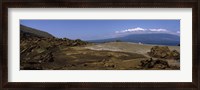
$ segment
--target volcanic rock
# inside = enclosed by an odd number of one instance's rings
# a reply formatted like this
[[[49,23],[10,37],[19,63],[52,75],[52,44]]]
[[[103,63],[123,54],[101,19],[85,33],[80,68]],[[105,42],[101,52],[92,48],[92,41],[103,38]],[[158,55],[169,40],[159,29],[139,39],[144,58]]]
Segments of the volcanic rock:
[[[166,59],[172,59],[179,60],[180,56],[180,53],[178,51],[174,50],[170,51],[170,49],[166,46],[160,47],[162,46],[155,46],[151,48],[150,52],[147,53],[152,57]]]
[[[170,67],[167,61],[156,59],[158,60],[154,60],[151,58],[147,60],[143,60],[139,63],[141,63],[139,66],[144,69],[153,69],[151,68],[160,69],[165,69]]]

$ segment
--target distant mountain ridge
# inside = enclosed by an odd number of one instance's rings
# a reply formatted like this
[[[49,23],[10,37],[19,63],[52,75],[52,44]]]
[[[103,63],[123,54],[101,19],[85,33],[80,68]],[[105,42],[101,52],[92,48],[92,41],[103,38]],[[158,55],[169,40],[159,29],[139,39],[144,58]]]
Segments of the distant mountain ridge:
[[[26,34],[39,37],[49,38],[53,38],[54,36],[46,32],[39,30],[29,27],[22,25],[20,25],[20,34]]]
[[[111,42],[118,41],[129,42],[140,43],[149,44],[164,45],[170,45],[175,46],[179,44],[180,44],[180,37],[176,35],[163,33],[156,33],[152,34],[133,34],[121,37],[113,38],[98,40],[90,40],[89,42],[101,43],[106,42]]]

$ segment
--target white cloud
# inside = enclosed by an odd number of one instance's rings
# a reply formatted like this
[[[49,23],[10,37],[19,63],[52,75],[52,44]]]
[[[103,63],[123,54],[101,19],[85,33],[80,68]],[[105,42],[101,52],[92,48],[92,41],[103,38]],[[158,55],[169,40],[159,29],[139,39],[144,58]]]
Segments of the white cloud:
[[[149,29],[149,31],[156,32],[166,32],[168,30],[164,29]]]
[[[137,28],[133,28],[124,30],[119,31],[121,30],[117,31],[116,30],[114,35],[113,33],[113,37],[120,37],[125,36],[131,34],[148,34],[159,33],[163,33],[176,35],[180,36],[180,31],[173,31],[175,32],[171,31],[167,30],[168,29],[160,28],[147,28],[135,27]]]
[[[164,32],[169,32],[165,29],[160,28],[156,29],[147,29],[139,27],[135,27],[137,28],[125,29],[127,30],[116,31],[115,33],[119,34],[126,33],[126,34],[129,33],[151,33]]]
[[[127,30],[130,31],[145,31],[146,29],[138,27],[137,28],[129,29]]]
[[[136,28],[127,29],[125,30],[117,31],[114,33],[120,33],[133,32],[140,32],[148,30],[143,28],[138,27]]]

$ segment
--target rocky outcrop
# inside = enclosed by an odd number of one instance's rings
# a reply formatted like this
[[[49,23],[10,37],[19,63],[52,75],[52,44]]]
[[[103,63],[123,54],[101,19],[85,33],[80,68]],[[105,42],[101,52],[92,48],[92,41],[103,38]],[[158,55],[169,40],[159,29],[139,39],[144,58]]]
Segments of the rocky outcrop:
[[[86,45],[87,43],[79,39],[77,39],[72,42],[72,46],[75,46]]]
[[[172,59],[179,60],[180,58],[180,53],[178,51],[174,50],[171,51],[167,46],[161,46],[163,47],[159,46],[155,46],[151,48],[150,52],[147,53],[152,57],[166,59]]]
[[[158,60],[154,60],[151,58],[147,60],[143,60],[139,63],[142,63],[138,66],[142,69],[163,69],[170,68],[170,67],[167,61],[156,59]]]
[[[171,52],[171,57],[176,60],[180,60],[180,53],[178,51],[174,50],[172,51]]]
[[[64,48],[76,46],[80,46],[88,44],[88,43],[83,41],[79,39],[75,40],[71,40],[66,38],[57,38],[51,37],[53,38],[41,37],[32,34],[26,33],[20,33],[20,67],[23,71],[23,69],[35,70],[48,69],[48,67],[45,67],[44,64],[49,63],[53,63],[55,61],[54,57],[54,52],[58,51],[62,48]]]

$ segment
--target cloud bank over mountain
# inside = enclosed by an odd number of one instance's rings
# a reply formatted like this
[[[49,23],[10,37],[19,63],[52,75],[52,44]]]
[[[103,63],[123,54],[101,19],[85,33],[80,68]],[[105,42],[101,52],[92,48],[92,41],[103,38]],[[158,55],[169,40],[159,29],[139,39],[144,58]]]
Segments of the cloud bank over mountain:
[[[137,28],[132,28],[124,30],[116,31],[115,30],[115,34],[121,35],[134,34],[147,34],[150,33],[148,34],[155,33],[164,33],[178,35],[180,34],[180,31],[173,32],[169,30],[162,28],[149,28],[135,27]]]

